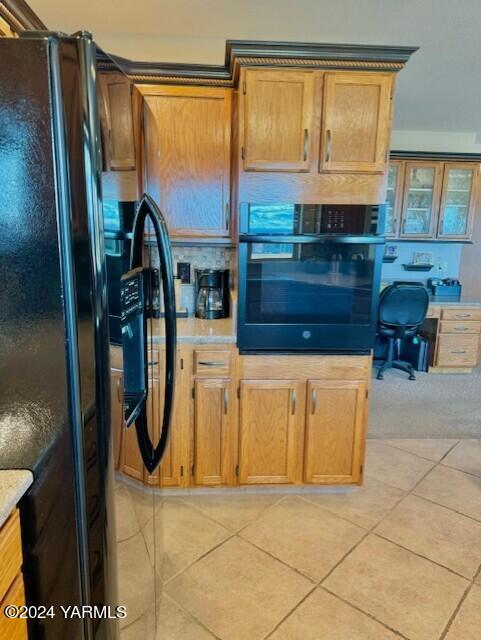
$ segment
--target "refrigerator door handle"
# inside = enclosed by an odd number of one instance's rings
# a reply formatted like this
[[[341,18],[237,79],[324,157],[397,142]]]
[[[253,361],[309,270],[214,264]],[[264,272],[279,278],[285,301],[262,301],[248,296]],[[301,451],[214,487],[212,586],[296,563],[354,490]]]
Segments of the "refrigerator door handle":
[[[155,444],[150,440],[147,415],[147,403],[151,392],[149,388],[139,415],[135,421],[137,437],[140,451],[145,466],[150,474],[154,472],[162,458],[168,443],[173,406],[176,357],[176,311],[173,266],[168,233],[165,221],[158,207],[149,195],[144,194],[138,206],[133,226],[133,236],[131,258],[131,269],[142,265],[145,220],[149,218],[155,233],[159,254],[165,314],[165,350],[166,356],[164,410],[159,441]]]

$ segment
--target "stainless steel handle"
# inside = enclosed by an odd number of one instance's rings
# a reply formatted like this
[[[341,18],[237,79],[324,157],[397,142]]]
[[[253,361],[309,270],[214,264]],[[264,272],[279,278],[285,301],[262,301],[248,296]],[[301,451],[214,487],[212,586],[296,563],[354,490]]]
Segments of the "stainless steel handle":
[[[225,228],[228,233],[229,230],[229,208],[229,204],[230,203],[226,202],[225,207]]]
[[[226,362],[218,361],[198,361],[198,365],[210,367],[222,366],[226,366]]]
[[[469,331],[469,327],[456,327],[455,326],[454,331],[458,331],[462,332]]]
[[[155,366],[159,364],[159,362],[157,361],[150,361],[149,363],[148,361],[148,366]]]
[[[315,389],[312,389],[311,396],[311,413],[313,416],[316,412],[317,406],[317,393]]]
[[[224,389],[223,399],[224,409],[224,414],[227,415],[228,411],[228,390],[226,386]]]
[[[465,354],[468,352],[465,350],[461,350],[457,351],[451,351],[452,354]]]
[[[117,398],[120,403],[122,400],[120,389],[121,389],[121,379],[122,378],[118,377],[116,382],[116,386]]]
[[[456,314],[456,316],[455,317],[460,319],[463,318],[470,318],[471,316],[471,314]]]
[[[327,129],[326,134],[326,155],[325,160],[326,162],[330,162],[331,158],[332,142],[332,134],[330,129]]]
[[[303,151],[303,160],[306,161],[307,161],[308,149],[308,129],[304,129]]]
[[[291,394],[291,414],[294,415],[295,415],[296,411],[297,397],[296,391],[292,389]]]

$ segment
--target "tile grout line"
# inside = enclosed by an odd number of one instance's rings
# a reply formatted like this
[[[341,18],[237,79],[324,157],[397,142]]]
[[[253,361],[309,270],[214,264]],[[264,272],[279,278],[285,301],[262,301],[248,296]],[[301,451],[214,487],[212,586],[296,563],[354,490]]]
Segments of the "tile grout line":
[[[407,453],[421,459],[437,464],[440,460],[444,459],[446,455],[452,451],[461,441],[454,438],[445,438],[451,440],[455,440],[455,443],[451,445],[438,461],[426,457],[395,445],[385,442],[386,439],[380,438],[368,438],[367,441],[376,442],[392,448],[402,452]],[[433,438],[395,438],[398,440],[437,440],[439,439]]]
[[[457,577],[461,578],[469,582],[472,578],[464,575],[424,555],[405,546],[398,542],[394,541],[382,534],[376,531],[372,531],[372,535],[373,535],[402,549],[422,559],[426,560],[439,567],[446,570],[451,573]]]
[[[280,621],[276,624],[272,630],[265,635],[263,640],[268,640],[272,635],[283,623],[286,620],[298,609],[317,588],[315,583],[312,588],[286,615],[282,617]]]
[[[414,490],[441,462],[457,444],[457,443],[446,452],[444,456],[427,471],[415,484],[412,488],[401,496],[399,498],[379,521],[369,529],[366,532],[366,533],[343,557],[324,577],[318,584],[319,587],[329,591],[323,584],[328,578],[341,564],[371,533],[374,534],[374,529],[381,524],[402,501],[409,495],[411,495]],[[373,617],[374,620],[391,631],[393,630],[382,622]],[[372,615],[360,608],[358,610],[367,615]],[[402,547],[391,541],[388,541],[401,549]],[[396,632],[402,637],[406,637],[399,632]],[[345,602],[353,606],[349,601]]]
[[[337,594],[333,592],[323,585],[318,585],[317,588],[325,591],[348,606],[359,612],[364,615],[371,619],[378,624],[382,626],[399,637],[403,638],[405,640],[411,640],[399,631],[379,620],[372,614],[363,610],[358,606],[345,599]]]
[[[437,502],[430,498],[418,493],[412,493],[406,495],[411,495],[415,497],[420,498],[436,506],[441,507],[459,515],[467,518],[474,522],[479,524],[481,523],[481,519],[474,518],[474,517],[444,504]]]
[[[476,582],[476,580],[481,574],[481,564],[477,571],[468,585],[463,594],[459,602],[455,608],[448,621],[440,636],[439,640],[444,640],[449,631],[461,608]]]
[[[208,556],[211,553],[236,536],[235,532],[231,534],[222,540],[200,556],[194,560],[189,564],[168,578],[167,580],[163,581],[163,586],[167,586],[170,582],[195,565],[201,560]]]
[[[182,612],[186,614],[202,627],[205,631],[212,635],[215,640],[223,640],[218,636],[198,618],[188,610],[174,598],[170,595],[166,593],[166,595],[162,594],[162,598],[164,598],[172,603],[179,608]]]
[[[278,503],[287,496],[284,494],[279,494],[279,498],[272,503],[263,507],[259,513],[251,520],[239,528],[232,529],[221,522],[212,517],[208,515],[197,506],[189,502],[186,503],[187,506],[191,507],[201,514],[208,518],[213,522],[221,526],[235,535],[247,527],[251,524],[258,518],[262,516],[268,509],[278,504]],[[183,501],[189,499],[186,497],[180,499]],[[269,495],[267,494],[257,494],[260,495]],[[254,494],[246,494],[249,495],[256,495]]]

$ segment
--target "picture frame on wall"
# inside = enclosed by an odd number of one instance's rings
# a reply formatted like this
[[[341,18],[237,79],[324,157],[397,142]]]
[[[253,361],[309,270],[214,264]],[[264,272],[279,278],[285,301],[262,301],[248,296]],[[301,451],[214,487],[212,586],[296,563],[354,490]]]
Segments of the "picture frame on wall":
[[[413,264],[418,265],[433,265],[433,253],[427,252],[414,252],[413,257]]]

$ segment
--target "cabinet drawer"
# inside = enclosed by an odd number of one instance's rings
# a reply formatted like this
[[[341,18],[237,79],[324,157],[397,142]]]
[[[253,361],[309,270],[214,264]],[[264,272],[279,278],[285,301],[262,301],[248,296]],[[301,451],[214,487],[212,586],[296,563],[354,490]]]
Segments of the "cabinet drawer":
[[[459,320],[464,321],[468,320],[481,321],[481,308],[468,308],[460,307],[458,308],[448,308],[442,309],[441,318],[444,320]]]
[[[476,366],[478,359],[478,351],[479,335],[465,335],[465,336],[450,334],[443,334],[438,336],[437,367],[448,366],[454,367],[458,366],[463,367]]]
[[[447,334],[480,334],[481,330],[481,321],[469,321],[465,322],[452,320],[454,321],[442,321],[440,324],[440,333]]]
[[[10,619],[4,616],[3,612],[5,605],[14,605],[18,607],[25,605],[25,596],[23,579],[23,575],[20,573],[15,580],[0,605],[0,640],[27,640],[28,636],[27,627],[27,620],[18,618]]]
[[[231,352],[227,350],[196,350],[194,356],[194,375],[204,377],[229,377],[231,370]]]
[[[0,601],[2,600],[17,575],[21,571],[22,559],[21,536],[20,522],[18,510],[15,510],[4,524],[0,531]]]

